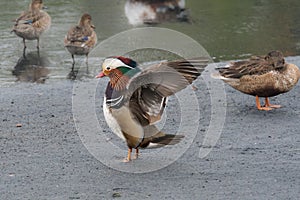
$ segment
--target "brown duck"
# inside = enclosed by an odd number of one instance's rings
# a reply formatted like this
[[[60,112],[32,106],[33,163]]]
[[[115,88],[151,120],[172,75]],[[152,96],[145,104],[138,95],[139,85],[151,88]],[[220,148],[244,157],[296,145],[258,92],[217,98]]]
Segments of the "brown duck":
[[[219,73],[211,75],[215,78],[221,79],[232,87],[246,94],[256,96],[256,105],[259,110],[271,110],[274,108],[280,108],[280,105],[271,105],[268,98],[275,96],[279,94],[288,92],[296,85],[300,77],[300,71],[298,67],[294,64],[286,63],[282,53],[278,51],[272,51],[265,56],[255,56],[247,60],[243,61],[233,62],[229,64],[229,66],[218,68]],[[265,105],[261,106],[259,99],[259,97],[265,97]]]
[[[39,39],[42,33],[48,29],[50,29],[49,28],[51,24],[51,18],[46,12],[42,10],[43,6],[43,1],[41,0],[32,0],[28,11],[24,11],[15,21],[15,23],[12,32],[13,32],[18,36],[22,38],[23,38],[24,50],[26,49],[26,45],[25,40],[37,40],[37,49],[39,49]]]
[[[66,35],[64,40],[64,44],[67,50],[71,53],[73,61],[73,65],[75,63],[74,56],[75,55],[86,55],[86,62],[88,62],[88,55],[92,48],[96,45],[97,41],[97,36],[94,30],[96,28],[95,27],[92,23],[92,19],[90,15],[86,13],[84,14],[83,14],[78,24],[78,25],[71,27]]]

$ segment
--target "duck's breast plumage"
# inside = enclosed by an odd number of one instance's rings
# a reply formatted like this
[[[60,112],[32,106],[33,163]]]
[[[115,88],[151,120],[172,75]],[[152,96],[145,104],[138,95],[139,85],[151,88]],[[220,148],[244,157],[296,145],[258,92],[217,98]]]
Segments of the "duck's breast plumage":
[[[119,137],[124,140],[125,140],[125,138],[122,132],[121,128],[118,123],[116,119],[113,116],[108,105],[106,103],[106,97],[104,97],[103,107],[103,111],[105,119],[110,129]]]
[[[135,115],[131,111],[129,105],[129,101],[126,101],[122,92],[119,92],[113,89],[109,82],[106,91],[103,106],[104,115],[108,125],[117,136],[126,141],[128,146],[134,148],[138,146],[142,141],[144,137],[144,131],[142,126],[139,122]]]

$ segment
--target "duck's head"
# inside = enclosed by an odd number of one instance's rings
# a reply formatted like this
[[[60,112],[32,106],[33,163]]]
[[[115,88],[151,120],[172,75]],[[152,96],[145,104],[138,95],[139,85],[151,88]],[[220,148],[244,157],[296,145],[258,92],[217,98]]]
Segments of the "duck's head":
[[[83,26],[86,25],[91,25],[92,18],[91,15],[90,15],[86,13],[84,14],[83,14],[79,22],[79,24]]]
[[[103,78],[101,77],[107,76],[111,78],[117,78],[124,75],[125,74],[129,76],[130,76],[129,73],[131,71],[137,71],[132,69],[137,69],[137,63],[133,60],[132,59],[120,56],[114,57],[110,57],[105,59],[102,65],[102,72],[95,78]]]
[[[278,51],[273,51],[269,52],[265,57],[265,60],[270,64],[274,66],[276,68],[282,68],[284,66],[285,62],[284,56],[283,56],[282,52]]]
[[[32,2],[30,6],[32,10],[39,10],[43,8],[43,1],[41,0],[32,0]]]

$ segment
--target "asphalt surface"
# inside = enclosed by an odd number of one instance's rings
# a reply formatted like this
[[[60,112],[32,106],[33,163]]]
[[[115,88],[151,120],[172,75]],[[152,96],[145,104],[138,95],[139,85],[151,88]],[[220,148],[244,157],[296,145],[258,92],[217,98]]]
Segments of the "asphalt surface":
[[[77,123],[73,116],[72,101],[74,86],[81,81],[49,81],[44,84],[18,83],[0,86],[0,111],[0,199],[4,200],[17,199],[170,199],[299,199],[300,193],[300,120],[300,83],[288,93],[270,99],[273,104],[282,104],[282,108],[268,112],[258,111],[255,107],[255,98],[238,92],[225,85],[226,97],[226,103],[218,105],[226,109],[225,123],[217,143],[206,157],[200,159],[199,154],[210,120],[212,107],[210,103],[209,90],[205,85],[203,79],[196,83],[199,106],[201,113],[197,135],[189,143],[183,140],[183,144],[189,145],[182,155],[172,163],[159,169],[144,173],[142,169],[150,164],[147,158],[149,150],[142,150],[142,157],[130,163],[122,163],[121,158],[126,156],[126,145],[112,134],[101,117],[101,103],[105,86],[100,81],[98,92],[91,94],[89,98],[97,100],[95,108],[102,132],[98,132],[98,136],[105,137],[111,146],[105,153],[106,159],[110,159],[124,171],[107,166],[97,155],[92,155],[79,133]],[[167,122],[166,128],[170,133],[176,129],[176,114],[171,112],[176,109],[176,100],[172,100],[167,108],[174,123]],[[168,158],[161,156],[154,157],[150,155],[152,164],[156,165]],[[116,156],[110,153],[115,144],[122,149],[122,155]],[[140,168],[140,173],[123,172],[132,168]],[[288,59],[299,66],[299,58],[295,57]],[[86,80],[81,83],[91,82],[95,84],[95,80]],[[171,147],[177,150],[183,146]],[[82,112],[87,109],[82,105]]]

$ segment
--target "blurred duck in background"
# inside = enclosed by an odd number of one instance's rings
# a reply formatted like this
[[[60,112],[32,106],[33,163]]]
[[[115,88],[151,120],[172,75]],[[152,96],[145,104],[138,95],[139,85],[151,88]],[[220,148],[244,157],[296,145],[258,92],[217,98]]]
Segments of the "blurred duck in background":
[[[29,7],[29,11],[24,11],[15,21],[15,23],[12,32],[13,32],[18,36],[22,38],[23,38],[24,49],[23,53],[25,54],[26,45],[25,40],[37,40],[37,48],[39,51],[39,39],[42,33],[48,29],[50,28],[51,22],[51,18],[46,12],[42,10],[43,6],[43,1],[41,0],[32,0],[32,2]]]
[[[188,12],[185,8],[185,0],[127,0],[125,7],[125,14],[127,17],[130,24],[135,26],[145,24],[156,24],[161,23],[165,21],[181,21],[188,22],[189,20],[188,16]]]

